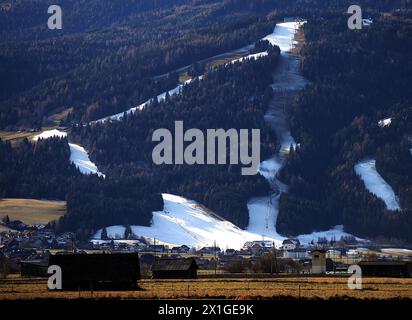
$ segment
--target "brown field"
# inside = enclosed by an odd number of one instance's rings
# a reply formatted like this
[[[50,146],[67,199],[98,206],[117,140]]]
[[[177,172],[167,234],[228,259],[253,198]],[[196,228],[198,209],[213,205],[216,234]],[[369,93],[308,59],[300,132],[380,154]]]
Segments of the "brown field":
[[[212,69],[230,62],[236,59],[239,59],[243,57],[244,55],[235,54],[233,55],[221,58],[218,58],[211,61],[206,64],[206,69]]]
[[[13,276],[6,279],[0,280],[0,300],[7,299],[64,298],[70,299],[83,298],[99,298],[146,299],[161,298],[186,299],[223,298],[242,299],[265,298],[323,298],[350,297],[364,299],[412,298],[412,279],[367,278],[363,280],[363,290],[348,290],[346,277],[286,277],[270,279],[224,279],[176,280],[143,280],[139,282],[141,290],[135,291],[113,291],[51,292],[46,289],[46,279],[38,279],[22,278],[18,276]]]
[[[20,220],[27,224],[45,224],[62,216],[66,210],[66,201],[52,201],[28,199],[9,199],[4,199],[0,200],[0,219],[7,215],[8,215],[11,220]]]
[[[181,73],[179,76],[179,83],[184,83],[184,82],[189,80],[193,78],[189,75],[188,76],[188,72],[183,72],[185,73]]]
[[[53,126],[49,127],[45,127],[41,129],[43,130],[30,132],[31,131],[0,131],[0,139],[4,141],[8,141],[12,143],[12,145],[21,141],[25,138],[28,138],[29,140],[34,136],[41,133],[42,131],[49,130],[57,128],[56,126]]]
[[[52,121],[58,123],[62,120],[65,120],[70,113],[70,112],[74,111],[73,110],[72,106],[71,108],[68,108],[60,112],[56,113],[50,117]]]
[[[0,131],[0,139],[4,141],[10,141],[12,144],[23,140],[25,138],[29,138],[37,134],[39,132],[35,132],[15,131]]]

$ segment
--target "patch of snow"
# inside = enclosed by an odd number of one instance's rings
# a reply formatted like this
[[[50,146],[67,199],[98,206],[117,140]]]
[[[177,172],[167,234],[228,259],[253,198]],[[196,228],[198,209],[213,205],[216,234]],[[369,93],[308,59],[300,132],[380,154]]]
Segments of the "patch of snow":
[[[363,26],[368,26],[372,25],[373,21],[372,19],[362,19],[362,22]]]
[[[388,119],[383,119],[378,122],[378,125],[383,128],[384,127],[390,126],[392,122],[392,118],[386,118]]]
[[[386,206],[389,210],[401,210],[399,203],[395,194],[392,188],[382,177],[376,170],[376,160],[372,159],[366,159],[361,161],[356,164],[354,169],[357,175],[361,177],[368,191],[372,193],[381,199],[385,202]]]
[[[118,113],[114,115],[108,116],[95,121],[92,121],[91,124],[98,123],[103,123],[107,121],[114,121],[121,120],[126,112],[127,115],[135,113],[137,111],[141,111],[147,107],[152,101],[154,99],[150,99],[145,102],[135,107],[129,109],[123,112]],[[174,88],[168,91],[164,92],[160,94],[156,97],[155,98],[159,102],[160,102],[166,99],[167,94],[170,96],[177,95],[175,94],[180,94],[184,85],[190,83],[193,79],[189,79],[182,84],[180,84]],[[199,80],[203,79],[199,76]]]
[[[97,174],[105,178],[105,175],[98,171],[97,166],[89,159],[89,155],[83,147],[77,144],[68,143],[70,150],[70,161],[84,174]],[[51,130],[47,130],[33,137],[33,141],[37,141],[40,139],[48,139],[54,137],[67,137],[67,133],[56,129]]]
[[[177,245],[186,245],[193,247],[213,246],[214,242],[222,249],[230,248],[239,249],[248,241],[262,240],[262,235],[246,231],[241,229],[230,222],[222,219],[212,213],[208,212],[196,202],[177,196],[169,194],[163,194],[164,206],[164,211],[153,212],[153,219],[150,227],[138,226],[131,226],[133,233],[138,236],[142,236],[150,240],[156,239],[162,242]],[[120,238],[124,235],[125,226],[111,226],[106,229],[109,237]],[[264,239],[270,241],[274,241],[276,245],[280,245],[279,240],[266,237]],[[102,230],[99,230],[93,238],[100,239]]]
[[[256,198],[250,200],[247,205],[249,212],[249,224],[246,231],[262,236],[260,237],[266,239],[274,239],[276,247],[280,246],[286,238],[278,234],[276,230],[276,222],[278,214],[278,207],[279,199],[280,195],[275,195],[270,197]]]
[[[253,54],[248,55],[244,57],[233,60],[230,63],[242,62],[253,59],[256,60],[263,57],[268,55],[268,52],[266,51],[262,52],[261,52]]]
[[[33,141],[37,141],[40,139],[46,139],[54,137],[64,138],[67,137],[67,133],[56,129],[52,129],[54,130],[47,130],[37,135],[32,138]]]
[[[85,149],[81,146],[76,144],[70,143],[69,144],[70,149],[71,153],[70,156],[70,160],[81,172],[82,173],[87,175],[90,174],[96,174],[105,178],[105,175],[98,171],[97,167],[90,159],[88,154]]]
[[[338,241],[343,237],[352,237],[352,235],[348,233],[344,232],[344,228],[343,225],[338,225],[333,228],[329,230],[326,231],[314,232],[313,233],[300,235],[297,237],[300,242],[304,244],[308,244],[312,242],[312,240],[315,244],[319,238],[325,238],[329,241],[333,240],[334,238],[337,242]],[[357,241],[364,241],[363,239],[355,237]]]
[[[269,35],[261,40],[267,40],[273,45],[279,46],[280,50],[284,52],[288,52],[294,47],[297,42],[294,39],[295,34],[297,31],[305,22],[301,21],[299,22],[285,22],[276,24],[275,28],[272,34]]]

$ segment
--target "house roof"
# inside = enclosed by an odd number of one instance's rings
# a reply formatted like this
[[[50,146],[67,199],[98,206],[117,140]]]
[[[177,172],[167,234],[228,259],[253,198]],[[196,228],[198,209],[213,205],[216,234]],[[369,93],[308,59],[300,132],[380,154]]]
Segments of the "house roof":
[[[156,272],[157,271],[188,271],[192,266],[194,263],[194,266],[197,270],[198,266],[193,258],[189,258],[185,259],[181,258],[183,259],[161,259],[155,262],[152,267],[152,271]]]

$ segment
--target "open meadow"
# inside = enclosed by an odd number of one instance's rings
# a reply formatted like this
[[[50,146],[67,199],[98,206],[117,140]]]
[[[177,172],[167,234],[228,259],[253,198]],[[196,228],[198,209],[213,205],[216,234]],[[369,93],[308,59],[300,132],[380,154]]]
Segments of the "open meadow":
[[[13,199],[9,198],[0,200],[0,220],[7,215],[8,215],[11,220],[20,220],[27,224],[45,224],[62,216],[66,210],[66,201],[60,201],[37,200],[33,199]]]

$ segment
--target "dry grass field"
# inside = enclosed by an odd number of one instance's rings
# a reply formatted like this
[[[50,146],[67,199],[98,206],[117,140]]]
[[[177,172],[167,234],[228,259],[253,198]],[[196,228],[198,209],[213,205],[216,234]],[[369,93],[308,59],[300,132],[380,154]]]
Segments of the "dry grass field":
[[[32,131],[34,132],[26,131],[0,131],[0,139],[4,141],[8,141],[13,145],[20,142],[25,138],[29,139],[30,141],[33,136],[34,136],[41,133],[43,131],[47,130],[51,130],[57,128],[56,126],[52,126],[48,127],[43,127],[41,131]]]
[[[66,201],[49,201],[45,200],[23,199],[2,199],[0,202],[0,219],[7,215],[8,215],[11,220],[20,220],[27,224],[45,224],[62,216],[66,210]]]
[[[334,277],[286,277],[271,279],[212,279],[188,280],[184,281],[178,280],[143,280],[139,282],[141,290],[135,291],[94,291],[51,292],[46,289],[46,279],[38,279],[22,278],[18,276],[10,276],[6,279],[0,279],[0,300],[7,299],[61,298],[74,299],[80,298],[147,299],[159,298],[186,299],[222,298],[243,299],[266,298],[271,299],[286,298],[319,298],[326,299],[339,297],[344,298],[350,297],[364,299],[412,298],[412,279],[366,278],[363,283],[363,290],[349,290],[347,286],[347,279]]]
[[[29,138],[39,133],[35,132],[15,131],[0,131],[0,139],[4,141],[9,141],[13,144],[23,140],[25,138]]]

